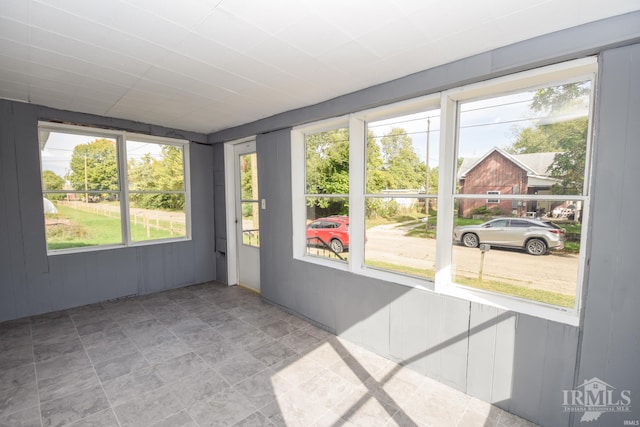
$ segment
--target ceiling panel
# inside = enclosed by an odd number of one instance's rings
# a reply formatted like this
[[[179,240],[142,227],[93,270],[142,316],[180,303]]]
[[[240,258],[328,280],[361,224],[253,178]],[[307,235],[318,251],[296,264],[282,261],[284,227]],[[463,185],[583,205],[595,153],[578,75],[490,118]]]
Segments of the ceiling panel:
[[[638,0],[495,0],[487,3],[474,0],[390,0],[382,3],[368,0],[281,0],[273,3],[262,0],[132,0],[87,1],[83,0],[0,0],[0,97],[65,109],[100,114],[207,133],[315,103],[468,56],[547,33],[640,9]]]

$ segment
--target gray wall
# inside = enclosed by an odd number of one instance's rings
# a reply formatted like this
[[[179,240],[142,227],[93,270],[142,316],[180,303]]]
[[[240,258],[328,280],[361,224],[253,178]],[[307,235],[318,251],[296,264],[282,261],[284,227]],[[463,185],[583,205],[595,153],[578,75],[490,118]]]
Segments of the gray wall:
[[[269,208],[261,214],[261,291],[264,298],[293,311],[334,332],[391,359],[406,363],[424,374],[544,426],[581,425],[579,417],[562,412],[563,390],[568,390],[595,376],[619,389],[630,389],[638,401],[628,415],[605,414],[589,425],[621,425],[623,419],[640,419],[640,314],[640,290],[633,270],[638,260],[636,244],[640,237],[637,225],[638,200],[634,193],[640,178],[636,160],[640,158],[640,88],[637,80],[640,75],[640,40],[640,13],[635,13],[530,40],[309,107],[210,135],[208,140],[215,143],[256,133],[261,197],[269,200]],[[582,57],[588,54],[601,54],[597,107],[595,169],[590,234],[592,244],[586,249],[587,263],[582,324],[579,328],[494,308],[299,261],[292,259],[291,222],[290,126],[334,116],[541,65]]]
[[[213,147],[201,143],[207,138],[203,135],[126,121],[68,112],[8,101],[0,101],[0,231],[0,321],[82,305],[129,295],[148,293],[188,284],[208,281],[216,278],[213,219]],[[201,142],[191,144],[192,219],[193,239],[189,241],[61,255],[47,256],[43,215],[37,123],[38,119],[63,121],[187,139]]]
[[[622,425],[624,420],[637,420],[640,416],[640,281],[638,277],[638,242],[640,242],[638,185],[640,180],[640,44],[604,52],[601,56],[599,106],[596,135],[597,139],[591,229],[591,250],[589,276],[584,314],[577,383],[596,377],[619,389],[631,389],[634,416],[623,414],[606,414],[600,425]],[[578,416],[573,425],[580,425]]]

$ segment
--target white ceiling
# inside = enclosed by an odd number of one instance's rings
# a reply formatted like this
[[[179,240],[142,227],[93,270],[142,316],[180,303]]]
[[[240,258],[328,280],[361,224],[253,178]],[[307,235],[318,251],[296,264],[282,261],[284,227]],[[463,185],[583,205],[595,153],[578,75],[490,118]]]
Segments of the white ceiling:
[[[0,0],[0,97],[63,109],[121,118],[187,130],[208,133],[305,106],[521,40],[639,9],[639,0],[226,0]]]

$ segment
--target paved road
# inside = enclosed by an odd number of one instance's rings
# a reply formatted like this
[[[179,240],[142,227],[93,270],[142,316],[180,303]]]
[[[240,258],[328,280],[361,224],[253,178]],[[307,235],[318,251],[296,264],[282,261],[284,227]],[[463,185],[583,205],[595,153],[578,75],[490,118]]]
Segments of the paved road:
[[[568,294],[575,294],[575,290],[578,273],[578,255],[553,254],[544,256],[534,256],[514,250],[491,249],[485,256],[483,276],[484,280],[492,280]],[[420,268],[435,269],[435,239],[428,239],[405,236],[406,228],[400,227],[396,224],[374,227],[367,230],[366,259],[373,260]],[[452,269],[454,274],[472,278],[478,277],[481,256],[479,250],[460,246],[453,246]]]

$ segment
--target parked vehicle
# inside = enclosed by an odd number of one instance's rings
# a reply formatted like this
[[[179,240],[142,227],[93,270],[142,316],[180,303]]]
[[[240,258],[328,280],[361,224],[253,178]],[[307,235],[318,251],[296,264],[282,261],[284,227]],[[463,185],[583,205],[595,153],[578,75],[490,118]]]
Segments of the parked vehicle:
[[[484,243],[499,247],[520,248],[533,255],[544,255],[551,249],[558,250],[563,249],[565,244],[565,230],[552,222],[526,218],[498,218],[478,225],[464,226],[455,227],[453,235],[455,241],[467,247],[475,248]]]
[[[349,218],[346,216],[329,216],[331,217],[320,218],[315,220],[308,224],[306,230],[307,244],[311,246],[329,246],[335,253],[340,253],[349,247]]]

